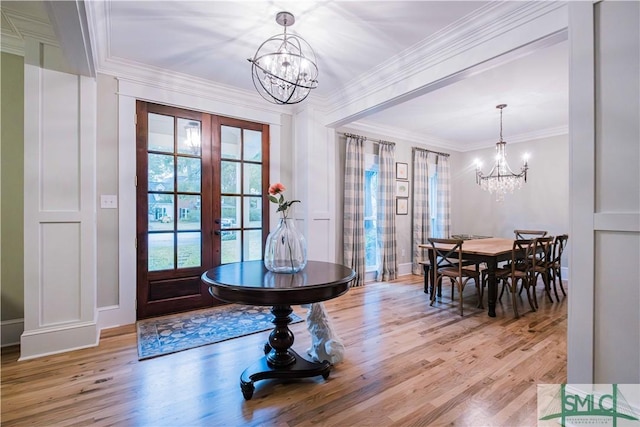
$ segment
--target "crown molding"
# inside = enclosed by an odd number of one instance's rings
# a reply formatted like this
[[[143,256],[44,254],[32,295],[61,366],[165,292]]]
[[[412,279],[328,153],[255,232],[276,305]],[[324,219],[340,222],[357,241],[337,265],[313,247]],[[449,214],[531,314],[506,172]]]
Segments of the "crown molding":
[[[24,41],[25,37],[29,37],[44,43],[56,47],[60,47],[53,28],[49,21],[25,14],[8,8],[4,2],[0,10],[2,21],[6,22],[1,31],[2,36],[2,40],[1,44],[3,52],[24,56]]]
[[[328,96],[326,101],[337,110],[344,107],[345,102],[354,103],[369,97],[377,93],[387,91],[390,87],[398,84],[412,76],[434,67],[449,59],[453,58],[514,29],[566,6],[566,1],[528,1],[526,2],[492,2],[473,12],[402,52],[392,59],[356,78]],[[368,92],[362,88],[371,88]]]
[[[348,128],[353,130],[372,134],[389,139],[401,139],[413,143],[423,144],[448,151],[454,151],[462,153],[466,152],[494,147],[497,141],[495,140],[488,140],[471,143],[466,143],[438,138],[425,134],[421,134],[387,126],[381,126],[366,122],[360,121],[356,121],[344,126],[344,128]],[[568,134],[568,126],[560,126],[556,127],[543,129],[511,136],[508,139],[508,144],[513,144]]]
[[[506,140],[507,144],[512,144],[526,142],[546,138],[564,135],[568,135],[568,125],[561,126],[538,130],[511,136]],[[467,145],[463,151],[469,151],[487,148],[490,147],[494,147],[498,141],[494,139],[495,140],[487,140]]]
[[[412,143],[421,144],[448,151],[456,151],[461,152],[466,151],[464,144],[453,141],[438,138],[425,134],[420,134],[413,132],[409,132],[405,130],[388,126],[382,126],[367,122],[357,121],[344,126],[346,128],[361,132],[371,133],[390,140],[399,139]]]
[[[24,56],[24,42],[21,38],[17,37],[8,37],[3,34],[0,43],[0,49],[2,52],[11,54],[19,56]]]
[[[220,84],[204,79],[171,71],[117,58],[111,58],[98,65],[97,72],[103,74],[111,75],[120,79],[150,87],[170,90],[174,92],[241,107],[251,106],[252,109],[269,113],[284,114],[293,114],[293,107],[271,104],[261,98],[258,93]]]

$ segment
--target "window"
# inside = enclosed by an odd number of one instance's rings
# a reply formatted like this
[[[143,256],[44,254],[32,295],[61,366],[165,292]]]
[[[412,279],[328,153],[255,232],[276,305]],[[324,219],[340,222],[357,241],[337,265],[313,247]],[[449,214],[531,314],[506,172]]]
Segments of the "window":
[[[376,271],[378,268],[378,257],[377,230],[376,226],[377,216],[377,202],[376,198],[377,194],[378,172],[378,156],[370,154],[365,154],[365,177],[364,181],[365,189],[364,212],[365,248],[365,259],[366,271]]]
[[[428,212],[430,223],[431,237],[440,238],[448,238],[444,231],[444,224],[441,211],[442,207],[438,197],[440,183],[439,182],[439,177],[437,171],[437,162],[430,162],[428,166],[429,175],[428,178],[428,196],[429,212]]]

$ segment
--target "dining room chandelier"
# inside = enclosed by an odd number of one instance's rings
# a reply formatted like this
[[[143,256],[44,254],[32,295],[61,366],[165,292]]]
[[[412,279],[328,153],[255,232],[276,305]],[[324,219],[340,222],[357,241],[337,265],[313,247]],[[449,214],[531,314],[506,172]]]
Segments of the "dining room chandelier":
[[[251,63],[253,83],[259,94],[268,101],[277,104],[295,104],[303,101],[318,84],[317,78],[318,72],[315,54],[312,48],[302,37],[287,33],[287,27],[295,23],[294,15],[288,12],[279,12],[276,16],[276,22],[284,27],[284,32],[268,39],[260,45],[253,58],[247,59]]]
[[[511,193],[516,189],[521,188],[522,184],[526,182],[527,178],[528,164],[526,154],[521,169],[519,173],[514,173],[510,168],[507,162],[506,155],[506,141],[503,140],[503,125],[502,121],[503,109],[507,107],[506,103],[495,106],[500,110],[500,140],[496,144],[496,150],[495,163],[488,175],[484,175],[480,169],[481,165],[479,161],[476,161],[476,181],[482,189],[491,193],[496,193],[496,197],[498,201],[504,200],[504,196],[507,192]]]

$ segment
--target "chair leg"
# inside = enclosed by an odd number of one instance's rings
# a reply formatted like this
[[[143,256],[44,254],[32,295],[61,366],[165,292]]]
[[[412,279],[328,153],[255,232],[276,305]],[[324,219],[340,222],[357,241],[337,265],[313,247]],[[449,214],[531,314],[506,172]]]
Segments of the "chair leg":
[[[517,281],[512,283],[511,284],[510,288],[512,299],[513,310],[514,312],[515,318],[519,318],[520,316],[518,311],[517,296]]]
[[[499,283],[501,280],[502,282],[502,286],[501,291],[499,295],[498,300],[501,301],[503,295],[505,290],[506,285],[507,287],[506,279],[497,279],[495,280]]]
[[[559,281],[559,285],[562,292],[563,296],[566,296],[566,294],[565,290],[563,286],[562,279],[561,271],[561,267],[558,267],[557,274],[558,272],[557,277]]]
[[[430,305],[433,306],[436,300],[436,295],[441,298],[441,292],[442,282],[443,276],[439,276],[433,280],[436,282],[432,284],[431,293],[431,299],[430,297],[431,302]]]
[[[530,287],[528,283],[526,286],[526,291],[529,303],[530,306],[533,311],[537,311],[537,302],[533,302],[530,290]],[[527,280],[526,278],[522,280],[524,281]],[[535,291],[534,293],[534,299],[535,297]]]
[[[530,281],[529,282],[529,287],[533,289],[532,290],[533,298],[535,307],[537,308],[539,307],[537,299],[536,284],[536,275],[534,274],[530,274],[528,278],[526,280]]]
[[[554,302],[550,291],[550,285],[547,274],[545,273],[536,272],[534,275],[534,280],[537,284],[538,277],[541,276],[543,280],[544,289],[547,296],[550,302],[552,303]]]
[[[463,283],[455,281],[458,284],[459,298],[460,311],[460,315],[463,316],[463,291],[464,287]],[[453,291],[453,286],[452,289]],[[453,297],[452,300],[453,302]]]
[[[482,281],[478,278],[477,282],[474,278],[474,280],[476,283],[476,287],[478,295],[478,303],[477,308],[482,309],[484,309],[483,304],[484,286],[484,282]]]
[[[557,301],[559,302],[559,298],[556,286],[555,280],[553,280],[553,290]],[[552,283],[551,276],[551,270],[548,270],[546,274],[547,281],[549,284],[549,288],[551,285],[551,281]]]
[[[431,266],[424,264],[423,263],[424,277],[424,292],[425,294],[429,294],[429,277],[430,271],[429,273],[430,267]]]

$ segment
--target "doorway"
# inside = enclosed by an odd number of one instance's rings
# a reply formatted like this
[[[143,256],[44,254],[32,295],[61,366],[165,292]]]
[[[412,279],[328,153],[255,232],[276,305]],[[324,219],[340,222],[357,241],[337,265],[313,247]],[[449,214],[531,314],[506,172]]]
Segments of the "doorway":
[[[264,196],[268,187],[269,159],[269,126],[265,125],[141,101],[137,101],[136,142],[136,268],[137,292],[136,311],[138,319],[224,304],[210,295],[207,286],[199,279],[205,271],[220,264],[261,259],[268,231],[268,199]]]

